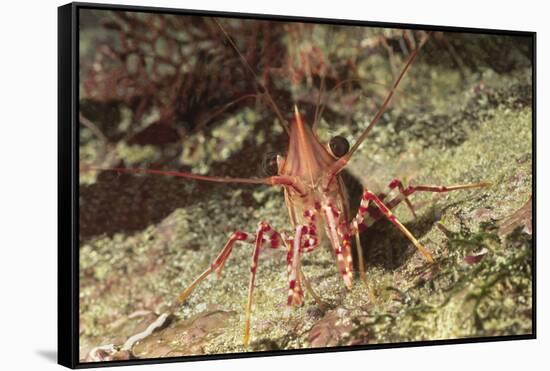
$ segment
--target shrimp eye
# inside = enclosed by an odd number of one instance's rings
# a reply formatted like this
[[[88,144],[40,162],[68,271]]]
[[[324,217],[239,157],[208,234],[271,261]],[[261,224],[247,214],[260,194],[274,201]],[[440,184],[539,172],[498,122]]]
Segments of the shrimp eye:
[[[342,136],[336,136],[330,139],[329,146],[332,153],[335,157],[339,158],[345,155],[349,150],[349,142]]]
[[[264,158],[262,162],[262,166],[264,173],[268,176],[274,176],[278,174],[278,167],[277,158],[278,154],[276,153],[268,153]]]

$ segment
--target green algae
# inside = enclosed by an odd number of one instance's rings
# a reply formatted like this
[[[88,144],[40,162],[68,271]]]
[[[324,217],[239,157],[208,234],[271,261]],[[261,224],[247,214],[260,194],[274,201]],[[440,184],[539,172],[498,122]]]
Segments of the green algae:
[[[510,216],[530,199],[532,190],[532,120],[530,68],[520,68],[503,75],[489,69],[469,73],[465,78],[457,71],[420,61],[400,88],[405,93],[385,115],[350,163],[348,170],[363,185],[380,191],[395,176],[411,184],[455,184],[489,181],[489,188],[438,195],[418,193],[411,197],[420,208],[416,219],[401,205],[395,213],[433,254],[436,262],[430,266],[388,222],[379,221],[362,236],[369,289],[357,278],[352,291],[345,290],[330,253],[325,247],[303,257],[303,272],[327,306],[322,309],[308,293],[303,306],[286,308],[287,283],[286,252],[280,249],[261,252],[255,292],[250,347],[243,347],[242,341],[251,252],[248,245],[236,246],[219,279],[214,274],[207,278],[183,304],[175,307],[171,324],[136,345],[133,356],[146,358],[165,356],[221,353],[328,346],[480,337],[532,333],[532,237],[518,228],[506,236],[499,235],[497,222]],[[179,180],[174,187],[187,187],[190,197],[158,219],[138,229],[96,234],[82,239],[80,250],[80,353],[83,360],[90,348],[107,343],[120,344],[172,306],[179,292],[210,265],[234,230],[254,231],[261,219],[284,231],[290,227],[281,189],[276,188],[226,185],[202,186]],[[282,133],[276,124],[265,131],[249,130],[257,118],[245,109],[219,125],[215,131],[190,136],[187,141],[198,143],[200,151],[184,152],[179,160],[197,172],[231,176],[244,164],[256,171],[270,145],[262,146],[269,137]],[[352,140],[367,126],[372,114],[371,101],[359,100],[349,121],[340,123],[322,121],[318,132],[325,140],[336,132]],[[127,163],[145,165],[158,158],[158,150],[146,149],[141,153],[128,145],[115,154]],[[83,129],[82,160],[93,160],[98,143]],[[172,202],[153,193],[143,206],[152,208]],[[380,60],[374,59],[364,65],[365,72],[379,68]],[[126,191],[105,186],[99,190],[119,195]],[[94,213],[93,202],[82,205],[81,213]],[[96,184],[95,177],[82,182],[81,188]],[[128,197],[144,189],[136,185]],[[147,180],[163,186],[167,180]],[[146,315],[135,317],[137,311],[146,311]],[[225,141],[236,138],[230,147]]]

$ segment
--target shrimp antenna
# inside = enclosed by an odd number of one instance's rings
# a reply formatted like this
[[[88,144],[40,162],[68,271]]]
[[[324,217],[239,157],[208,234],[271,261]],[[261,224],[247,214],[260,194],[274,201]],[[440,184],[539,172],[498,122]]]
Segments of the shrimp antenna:
[[[403,77],[408,69],[412,64],[416,58],[419,51],[431,35],[432,31],[429,31],[426,35],[413,51],[408,58],[400,73],[394,82],[392,87],[384,100],[382,105],[377,112],[369,124],[346,155],[342,157],[344,163],[348,163],[347,162],[369,134],[382,115],[386,110],[395,92]]]
[[[262,178],[251,178],[229,177],[224,177],[201,175],[187,172],[171,171],[141,168],[111,168],[91,167],[88,169],[99,171],[110,171],[120,173],[137,173],[152,174],[185,178],[190,179],[213,182],[220,183],[230,183],[253,184],[276,186],[288,186],[292,188],[300,194],[303,194],[303,190],[296,184],[294,180],[286,176],[274,176]]]
[[[381,106],[369,124],[348,152],[333,164],[329,170],[327,181],[325,187],[329,185],[337,174],[346,166],[349,160],[366,138],[387,108],[397,88],[406,72],[414,61],[419,51],[432,34],[432,31],[428,31],[426,35],[413,51],[408,58],[400,73],[394,82],[390,90],[384,100]]]
[[[321,118],[324,107],[324,105],[322,105],[322,95],[324,94],[325,86],[325,74],[323,73],[321,77],[321,78],[317,100],[314,119],[312,126],[312,130],[315,132]]]
[[[388,89],[390,85],[379,82],[375,80],[368,79],[355,77],[356,78],[350,78],[342,80],[335,84],[331,89],[326,92],[326,101],[330,101],[333,94],[340,88],[346,84],[352,82],[356,82],[361,85],[365,84],[374,85],[380,86]],[[318,109],[316,109],[316,116],[315,120],[314,125],[319,122],[322,118],[326,105],[325,103],[321,103],[321,99],[318,99]],[[363,90],[363,86],[361,86],[360,90]],[[364,95],[364,93],[362,92],[359,94]],[[405,94],[402,91],[401,94]],[[312,127],[315,128],[315,126]]]
[[[238,55],[243,64],[249,72],[254,78],[256,83],[260,86],[262,94],[267,98],[269,105],[272,109],[278,118],[281,124],[287,133],[288,134],[290,133],[288,121],[284,117],[281,112],[268,90],[258,77],[244,56],[237,47],[233,40],[220,23],[217,19],[213,18],[213,20],[220,29],[229,43]]]

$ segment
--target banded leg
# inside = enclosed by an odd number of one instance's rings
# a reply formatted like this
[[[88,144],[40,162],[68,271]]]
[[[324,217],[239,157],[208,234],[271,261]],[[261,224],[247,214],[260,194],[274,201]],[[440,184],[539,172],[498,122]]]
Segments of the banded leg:
[[[318,303],[320,300],[306,280],[301,268],[301,253],[314,251],[318,246],[319,239],[317,232],[317,224],[316,220],[318,211],[318,208],[308,210],[304,211],[303,216],[307,223],[299,225],[295,228],[295,234],[293,238],[283,238],[287,247],[287,257],[289,280],[289,290],[288,294],[287,305],[301,305],[304,293],[302,287],[303,280],[306,288]]]
[[[407,195],[404,187],[401,181],[397,179],[393,179],[388,185],[388,187],[392,190],[396,188],[398,188],[399,191],[402,196],[402,198],[406,203],[407,206],[411,212],[414,218],[415,217],[416,219],[416,214],[414,208]]]
[[[488,187],[492,184],[488,182],[480,182],[478,183],[468,184],[445,186],[421,185],[414,186],[410,186],[405,189],[403,189],[402,193],[405,197],[419,191],[422,192],[428,192],[443,193],[458,190],[471,189]],[[402,184],[400,188],[403,188]],[[400,183],[402,182],[396,181]]]
[[[388,201],[383,200],[388,196],[382,193],[377,196],[381,199],[390,210],[399,205],[404,200],[408,201],[407,197],[416,192],[428,192],[443,193],[458,190],[481,188],[490,186],[490,183],[486,182],[482,182],[462,185],[440,186],[421,185],[415,186],[410,186],[405,188],[400,180],[395,179],[390,182],[389,187],[392,189],[398,188],[401,193]],[[362,199],[360,210],[354,220],[357,221],[358,226],[368,227],[381,218],[383,214],[377,210],[370,209]],[[412,213],[415,214],[411,203],[409,207]]]
[[[294,238],[289,241],[290,242],[287,258],[289,273],[289,289],[287,303],[288,306],[295,305],[299,305],[302,303],[303,291],[301,287],[301,278],[299,274],[302,250],[302,237],[304,230],[304,226],[299,224],[296,229]]]
[[[401,180],[397,179],[393,179],[387,186],[390,192],[386,193],[381,192],[377,196],[382,202],[383,200],[388,207],[388,203],[384,200],[393,193],[395,192],[391,192],[397,188],[399,192],[398,196],[393,198],[392,201],[394,201],[396,207],[401,201],[405,201],[408,208],[415,219],[417,217],[416,213],[413,205],[409,199],[404,186]],[[373,223],[378,220],[383,216],[377,209],[377,214],[369,213],[370,219],[369,221],[363,221],[363,224],[368,227]],[[356,227],[354,230],[358,230]],[[391,209],[393,207],[389,207]],[[358,223],[361,224],[361,222]]]
[[[200,275],[185,289],[181,292],[177,299],[178,303],[184,302],[199,284],[211,273],[216,270],[218,270],[218,276],[221,272],[221,270],[232,251],[235,243],[238,241],[244,241],[249,243],[253,243],[250,237],[254,236],[248,233],[240,231],[235,231],[230,237],[212,264]]]
[[[273,232],[270,237],[271,248],[279,248],[279,240],[280,236],[279,233],[273,230],[268,223],[260,222],[256,234],[255,246],[253,251],[250,272],[251,272],[250,276],[248,292],[248,297],[245,315],[245,328],[243,342],[246,347],[249,343],[250,337],[250,324],[252,309],[253,294],[255,285],[255,280],[258,263],[259,253],[261,248],[265,242],[263,235],[270,232]]]
[[[368,209],[370,202],[372,201],[379,211],[407,237],[415,246],[428,262],[433,262],[433,258],[431,254],[412,234],[395,216],[390,210],[390,208],[372,192],[365,188],[358,213],[352,222],[353,224],[357,225],[363,222],[363,218]],[[355,233],[360,232],[356,230]]]
[[[328,235],[336,257],[338,269],[342,276],[345,284],[348,289],[352,288],[353,268],[351,252],[351,235],[347,223],[343,218],[343,214],[333,206],[329,204],[323,207],[323,211],[325,215],[327,234]]]
[[[368,290],[369,298],[372,302],[375,300],[375,296],[366,278],[366,272],[360,236],[360,232],[371,225],[376,221],[380,219],[383,215],[378,209],[369,208],[368,202],[362,198],[360,208],[356,216],[350,223],[350,234],[355,236],[359,270],[359,274],[360,278],[366,286]],[[395,188],[398,188],[401,194],[391,200],[393,201],[397,201],[391,208],[387,202],[386,205],[390,210],[405,199],[402,195],[404,190],[401,181],[394,179],[388,185],[390,192],[386,193],[381,192],[377,196],[382,202],[387,198]],[[407,198],[406,200],[409,208],[414,217],[416,216],[413,206]],[[368,216],[368,220],[364,218]]]
[[[481,182],[472,184],[445,186],[435,186],[423,185],[404,187],[399,179],[394,179],[389,185],[390,189],[399,188],[400,194],[388,201],[384,203],[386,209],[390,210],[397,206],[403,200],[409,201],[407,197],[416,192],[430,192],[443,193],[458,190],[480,188],[486,187],[491,184],[487,182]],[[359,210],[351,225],[352,233],[357,235],[360,231],[359,225],[362,225],[367,227],[371,225],[380,218],[385,215],[384,210],[379,207],[377,202],[376,205],[380,213],[378,214],[373,213],[369,207],[369,200],[363,196]],[[381,194],[377,201],[381,202],[380,198],[384,199],[387,195]],[[408,203],[409,207],[414,214],[412,204]],[[368,212],[369,219],[367,220],[363,219]],[[429,261],[431,260],[426,257]]]
[[[418,191],[423,192],[429,192],[442,193],[459,190],[488,187],[491,184],[487,182],[481,182],[477,183],[469,184],[446,186],[436,186],[426,185],[410,186],[405,188],[400,180],[394,178],[389,185],[390,189],[398,188],[401,195],[402,200],[404,200],[411,211],[416,218],[416,215],[413,206],[409,201],[408,196]],[[396,204],[397,204],[401,201],[399,200]]]
[[[324,302],[321,298],[315,291],[311,285],[309,281],[305,275],[302,269],[300,269],[300,276],[306,290],[312,297],[322,311],[324,311],[329,307],[327,303]]]
[[[211,273],[215,271],[220,275],[222,269],[230,255],[236,242],[241,241],[249,243],[254,243],[254,249],[252,255],[251,272],[248,293],[248,298],[245,316],[245,328],[243,340],[245,346],[248,345],[250,336],[250,324],[252,301],[256,272],[260,248],[267,245],[272,248],[278,248],[280,245],[280,234],[274,230],[266,222],[260,222],[257,231],[255,235],[240,231],[234,232],[212,264],[187,287],[178,297],[178,303],[185,301],[198,285]],[[270,236],[265,237],[266,233]]]
[[[287,258],[289,277],[289,290],[288,294],[287,305],[301,305],[304,292],[302,287],[301,262],[301,255],[305,252],[310,252],[314,250],[318,247],[318,239],[315,224],[313,221],[308,225],[300,225],[296,227],[294,238],[288,240],[288,251]],[[315,294],[312,294],[315,298]]]

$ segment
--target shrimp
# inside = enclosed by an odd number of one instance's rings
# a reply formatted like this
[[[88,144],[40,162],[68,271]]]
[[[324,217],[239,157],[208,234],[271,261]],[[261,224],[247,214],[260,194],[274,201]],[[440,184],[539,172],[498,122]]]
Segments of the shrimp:
[[[367,188],[363,189],[360,205],[356,215],[351,218],[349,203],[341,173],[388,107],[397,88],[430,34],[428,32],[423,40],[411,52],[373,118],[351,147],[343,137],[335,136],[324,145],[315,131],[320,119],[319,104],[312,125],[308,125],[295,104],[291,120],[287,120],[266,88],[259,81],[261,97],[275,114],[288,135],[288,148],[286,154],[277,156],[277,174],[263,178],[235,178],[201,175],[185,172],[135,168],[95,168],[101,170],[131,173],[141,173],[180,177],[192,180],[222,183],[238,183],[282,187],[284,191],[284,201],[289,214],[290,230],[276,230],[268,221],[260,221],[255,232],[237,230],[231,235],[213,262],[179,294],[176,303],[181,304],[188,298],[199,284],[213,272],[220,275],[237,242],[252,245],[248,293],[245,315],[243,342],[246,347],[250,342],[250,335],[254,289],[260,251],[267,248],[276,249],[285,247],[288,273],[288,306],[300,305],[303,301],[305,290],[311,292],[315,299],[319,302],[301,269],[302,254],[314,252],[326,239],[330,245],[337,269],[345,287],[351,291],[353,283],[352,239],[357,239],[360,277],[366,282],[364,264],[360,250],[359,232],[381,218],[386,218],[412,243],[427,262],[434,263],[434,257],[415,237],[391,211],[403,201],[414,215],[414,210],[408,197],[417,192],[433,192],[440,193],[490,186],[487,182],[441,186],[419,185],[405,187],[400,180],[394,179],[387,186],[398,193],[393,199],[381,193],[377,195]],[[251,75],[257,79],[254,72],[220,23],[216,23]]]

